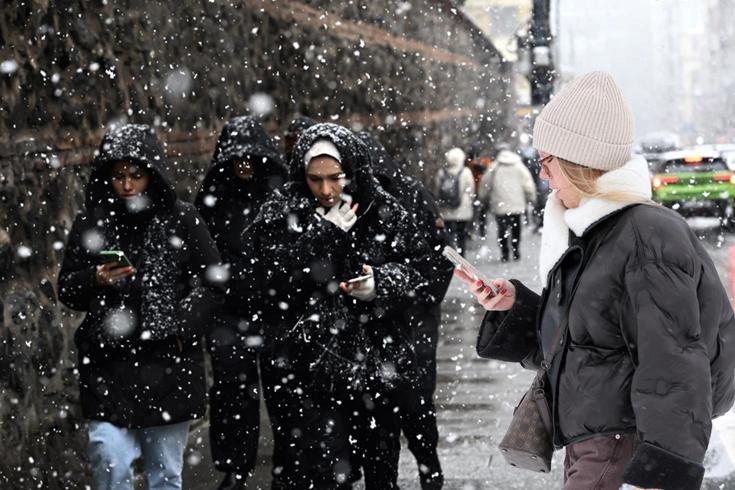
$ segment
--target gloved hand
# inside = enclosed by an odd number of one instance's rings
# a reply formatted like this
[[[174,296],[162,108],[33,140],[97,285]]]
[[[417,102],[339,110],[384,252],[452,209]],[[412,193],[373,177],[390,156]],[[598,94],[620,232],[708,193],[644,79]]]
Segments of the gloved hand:
[[[347,233],[357,220],[356,213],[358,207],[358,203],[351,207],[349,203],[341,203],[331,207],[328,212],[322,207],[317,207],[316,211],[317,215],[331,222]]]
[[[363,268],[365,275],[369,275],[369,279],[355,283],[351,283],[343,282],[339,284],[342,291],[362,301],[368,302],[374,300],[377,295],[373,271],[372,267],[365,264]]]

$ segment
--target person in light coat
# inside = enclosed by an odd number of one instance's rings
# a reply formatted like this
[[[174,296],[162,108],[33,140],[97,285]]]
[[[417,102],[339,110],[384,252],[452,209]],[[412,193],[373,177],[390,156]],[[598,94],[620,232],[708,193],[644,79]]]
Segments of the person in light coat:
[[[478,187],[479,201],[488,206],[490,210],[496,217],[498,234],[498,242],[500,246],[502,262],[508,261],[512,249],[513,260],[520,260],[521,219],[525,212],[528,203],[536,201],[536,187],[531,174],[524,164],[520,156],[508,150],[501,150],[496,157],[495,164],[491,171],[485,173]]]
[[[463,254],[466,249],[466,242],[468,227],[473,218],[473,205],[476,195],[475,182],[470,168],[465,165],[466,154],[459,148],[453,148],[445,154],[446,165],[438,172],[434,182],[434,188],[440,212],[444,222],[449,243]],[[458,189],[459,197],[456,202],[442,197],[442,183],[446,181],[448,176],[458,179]]]

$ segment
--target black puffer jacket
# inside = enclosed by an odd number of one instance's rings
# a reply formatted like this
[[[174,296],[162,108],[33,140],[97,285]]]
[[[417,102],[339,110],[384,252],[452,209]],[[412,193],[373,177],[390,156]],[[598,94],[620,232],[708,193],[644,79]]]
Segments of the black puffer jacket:
[[[257,282],[257,290],[262,292],[262,316],[271,329],[266,335],[270,347],[296,364],[303,363],[301,373],[311,372],[311,384],[326,384],[328,389],[362,389],[372,386],[393,388],[413,374],[413,352],[398,319],[402,308],[426,296],[428,284],[421,272],[428,270],[430,260],[426,242],[422,240],[406,210],[392,197],[383,190],[372,175],[368,150],[348,129],[332,124],[317,124],[306,131],[299,140],[290,163],[290,181],[267,201],[243,240],[253,240],[252,254],[243,257],[243,269],[255,265],[244,277]],[[306,186],[304,156],[314,142],[320,139],[328,139],[336,145],[342,156],[342,167],[349,183],[344,189],[360,206],[356,223],[348,233],[314,213],[318,203]],[[346,295],[337,287],[340,282],[361,274],[362,264],[370,264],[374,270],[377,296],[372,302],[363,302]]]
[[[87,313],[75,336],[79,362],[81,401],[84,417],[110,422],[121,427],[138,428],[175,423],[200,417],[205,412],[205,385],[201,337],[206,332],[211,315],[222,302],[224,290],[219,281],[219,255],[206,227],[193,206],[177,200],[164,170],[165,155],[152,130],[144,125],[128,125],[105,135],[86,192],[86,209],[77,216],[71,230],[59,278],[59,297],[67,306]],[[150,206],[139,212],[131,212],[113,193],[109,177],[111,164],[120,160],[128,160],[145,166],[151,172],[151,180],[145,192]],[[96,265],[100,263],[99,250],[121,249],[137,269],[135,277],[110,287],[96,286],[94,277]]]
[[[225,263],[230,265],[248,244],[241,240],[243,231],[252,223],[272,190],[283,184],[286,178],[287,171],[270,137],[257,119],[250,116],[235,117],[224,126],[220,135],[211,164],[195,200],[195,205],[205,221]],[[233,161],[249,159],[253,169],[252,180],[244,181],[235,176],[232,166]],[[247,295],[236,295],[228,297],[226,309],[219,317],[232,317],[230,303],[234,297],[236,301],[247,300]],[[238,305],[237,309],[242,309],[242,305]]]
[[[447,243],[446,235],[443,228],[437,227],[437,222],[441,216],[437,205],[432,195],[420,181],[404,173],[382,144],[368,132],[358,132],[358,136],[367,146],[371,153],[371,160],[374,173],[383,188],[401,204],[409,213],[423,239],[427,242],[433,257],[430,270],[426,277],[430,283],[428,287],[430,304],[439,304],[443,299],[449,286],[453,273],[454,266],[442,255],[443,248]]]
[[[549,353],[555,329],[568,317],[568,332],[549,369],[556,446],[562,446],[593,436],[637,431],[641,443],[626,470],[625,481],[647,488],[692,489],[700,487],[704,471],[702,464],[710,434],[712,418],[731,408],[735,394],[733,379],[735,367],[735,322],[734,313],[711,260],[683,219],[671,210],[651,205],[635,205],[601,219],[572,244],[550,272],[548,286],[540,297],[516,281],[517,300],[510,312],[486,314],[478,342],[478,355],[537,366],[542,358],[541,347]]]

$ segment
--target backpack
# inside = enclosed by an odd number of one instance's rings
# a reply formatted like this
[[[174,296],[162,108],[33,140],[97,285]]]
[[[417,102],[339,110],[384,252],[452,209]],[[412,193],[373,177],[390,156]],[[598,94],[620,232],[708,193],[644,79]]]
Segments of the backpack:
[[[451,209],[455,209],[459,207],[461,203],[460,177],[464,169],[460,170],[457,174],[454,174],[445,169],[441,169],[438,191],[437,200],[440,207]]]

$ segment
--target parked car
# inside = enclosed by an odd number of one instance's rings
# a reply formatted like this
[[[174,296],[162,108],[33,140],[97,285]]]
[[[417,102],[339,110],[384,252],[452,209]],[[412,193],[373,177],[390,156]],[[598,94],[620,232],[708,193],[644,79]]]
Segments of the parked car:
[[[729,169],[718,151],[700,152],[676,151],[663,154],[655,169],[652,169],[652,181],[653,199],[663,205],[671,208],[686,216],[704,216],[719,217],[722,227],[727,227],[733,224],[733,203],[735,199],[735,173]]]

